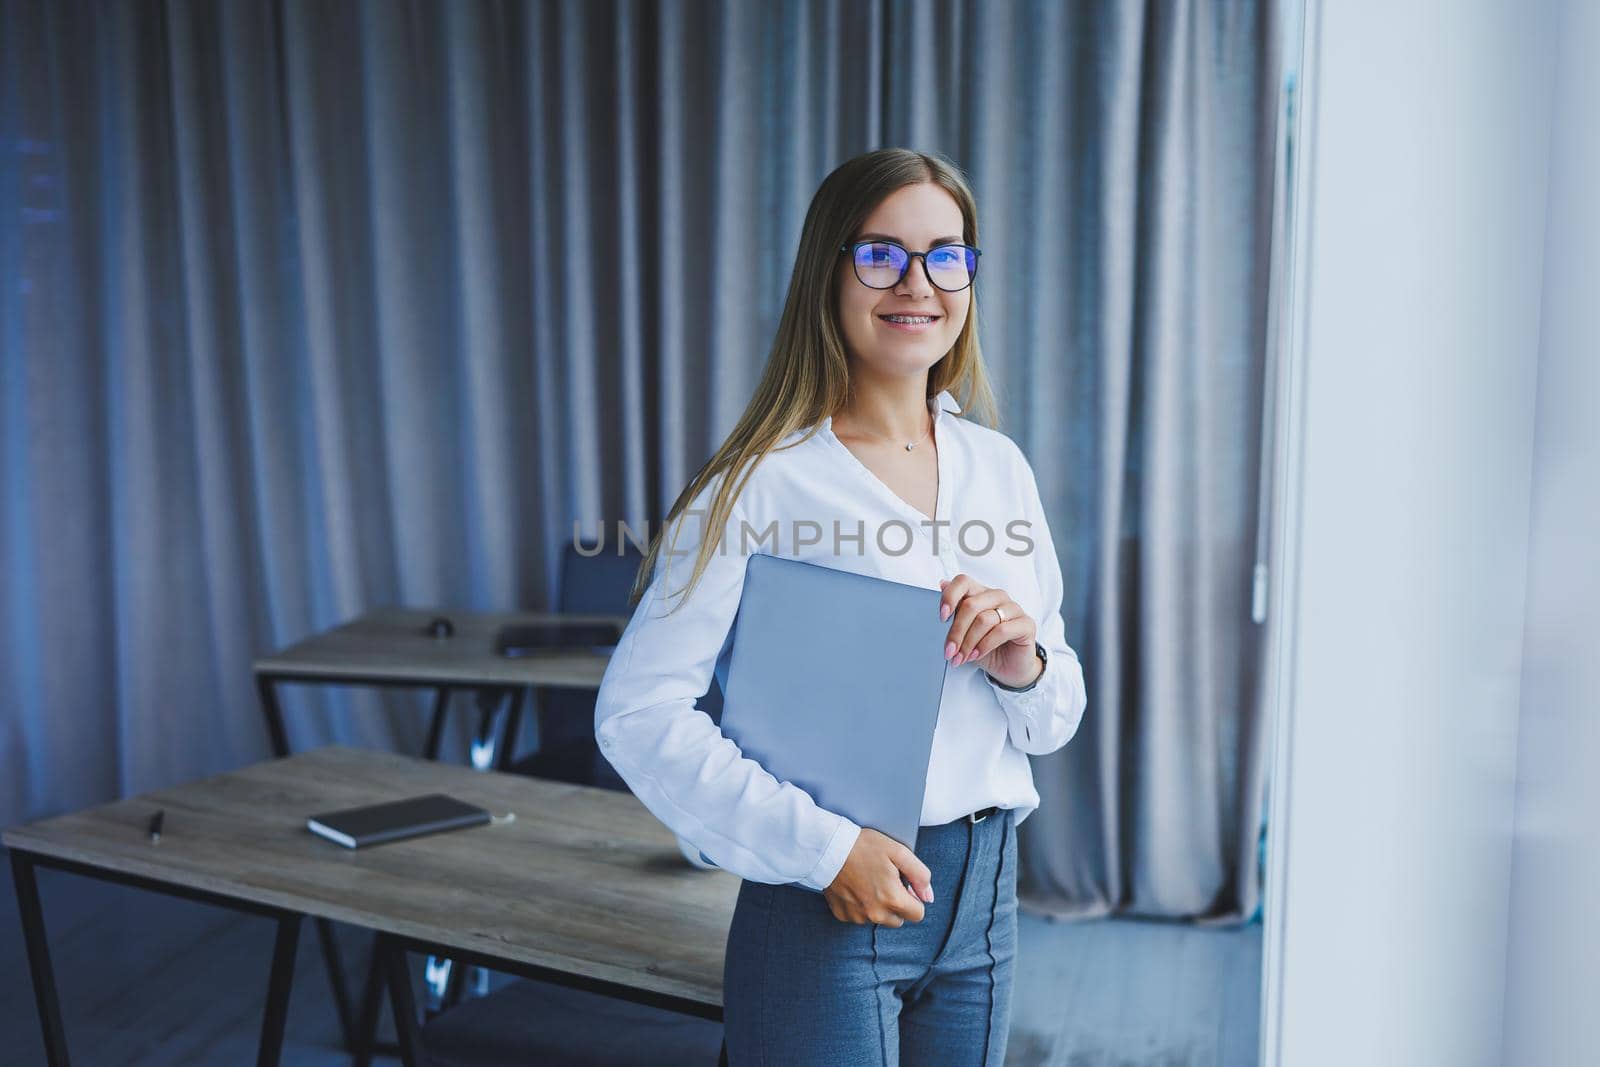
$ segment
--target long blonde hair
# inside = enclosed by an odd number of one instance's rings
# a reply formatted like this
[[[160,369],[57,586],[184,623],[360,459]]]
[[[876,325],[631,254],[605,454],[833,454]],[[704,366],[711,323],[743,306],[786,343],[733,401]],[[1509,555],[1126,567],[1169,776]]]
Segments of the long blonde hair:
[[[838,309],[837,268],[840,246],[849,242],[867,217],[890,193],[909,185],[932,181],[951,194],[963,214],[963,242],[978,246],[976,203],[967,181],[958,168],[943,156],[887,147],[860,155],[835,168],[821,183],[808,208],[781,318],[763,375],[747,407],[722,445],[682,490],[650,543],[629,596],[630,609],[641,599],[654,572],[666,531],[680,529],[675,521],[711,481],[725,474],[700,525],[704,533],[680,606],[700,579],[720,539],[710,532],[723,530],[734,502],[761,459],[782,439],[799,428],[809,430],[796,445],[816,434],[823,419],[842,409],[849,399],[850,380]],[[982,359],[976,326],[977,304],[975,289],[968,316],[951,350],[929,370],[928,397],[950,389],[965,413],[976,413],[984,424],[996,426],[999,418]]]

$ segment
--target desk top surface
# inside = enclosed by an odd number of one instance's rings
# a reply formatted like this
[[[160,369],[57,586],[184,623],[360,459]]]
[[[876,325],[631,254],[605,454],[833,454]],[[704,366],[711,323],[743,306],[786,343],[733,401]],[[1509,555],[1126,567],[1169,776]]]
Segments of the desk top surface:
[[[552,651],[524,657],[505,657],[495,651],[495,637],[505,625],[548,621],[616,623],[620,631],[629,619],[610,615],[551,613],[495,613],[384,607],[253,661],[256,674],[269,674],[283,680],[355,680],[411,684],[599,687],[610,655],[588,650]],[[442,615],[453,621],[455,633],[447,638],[434,638],[425,631],[430,620]]]
[[[7,830],[5,846],[343,922],[720,1007],[726,938],[741,880],[727,872],[694,868],[681,856],[673,835],[630,794],[438,763],[375,751],[331,746]],[[440,791],[515,820],[349,851],[306,830],[308,815]],[[147,822],[157,808],[166,810],[161,841],[148,841]]]

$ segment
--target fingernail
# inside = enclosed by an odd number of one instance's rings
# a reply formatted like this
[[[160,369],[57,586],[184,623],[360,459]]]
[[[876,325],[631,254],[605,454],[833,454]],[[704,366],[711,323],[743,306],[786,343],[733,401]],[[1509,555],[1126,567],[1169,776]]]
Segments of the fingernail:
[[[941,603],[940,612],[940,617],[942,621],[948,619],[950,612],[949,604]]]
[[[958,667],[965,661],[965,654],[958,654],[952,662],[952,665]]]
[[[925,898],[925,902],[930,904],[934,902],[935,898],[933,890],[930,887]]]
[[[950,660],[955,651],[956,647],[954,642],[947,642],[944,652],[944,659]]]

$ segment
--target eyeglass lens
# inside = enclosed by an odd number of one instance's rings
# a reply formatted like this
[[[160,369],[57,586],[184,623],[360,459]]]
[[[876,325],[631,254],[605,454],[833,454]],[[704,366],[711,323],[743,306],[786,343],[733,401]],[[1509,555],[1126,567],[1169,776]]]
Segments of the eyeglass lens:
[[[887,289],[896,285],[906,271],[911,254],[899,245],[887,242],[862,242],[853,247],[854,269],[859,280],[869,288]],[[961,244],[939,245],[925,254],[926,273],[934,285],[947,291],[958,291],[971,285],[975,275],[977,257],[973,249]]]

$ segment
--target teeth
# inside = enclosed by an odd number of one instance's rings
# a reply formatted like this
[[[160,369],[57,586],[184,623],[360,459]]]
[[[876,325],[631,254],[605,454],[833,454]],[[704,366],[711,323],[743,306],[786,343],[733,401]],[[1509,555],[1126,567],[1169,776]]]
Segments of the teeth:
[[[888,321],[907,324],[923,324],[933,322],[935,317],[929,316],[912,316],[889,315],[881,317]]]

